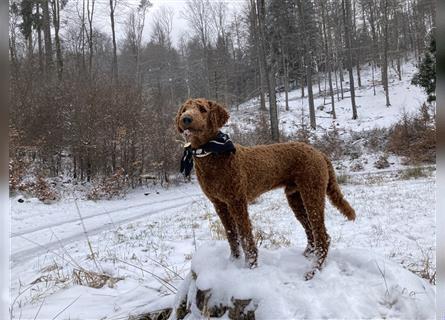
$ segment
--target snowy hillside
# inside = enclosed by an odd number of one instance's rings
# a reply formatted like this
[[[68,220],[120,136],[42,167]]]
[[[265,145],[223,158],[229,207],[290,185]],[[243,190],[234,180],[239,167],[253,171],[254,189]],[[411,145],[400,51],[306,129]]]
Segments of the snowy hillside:
[[[416,70],[415,60],[408,60],[402,67],[402,81],[399,80],[395,72],[391,69],[389,73],[389,87],[391,107],[386,106],[385,94],[380,80],[381,76],[380,69],[375,69],[376,96],[373,90],[372,70],[370,66],[364,66],[361,73],[362,79],[362,87],[355,90],[358,116],[358,120],[352,120],[352,113],[347,72],[343,73],[346,81],[343,85],[345,91],[344,95],[345,99],[338,101],[336,94],[335,105],[337,119],[333,121],[331,113],[330,96],[323,97],[319,94],[317,84],[313,86],[316,112],[317,131],[322,132],[332,127],[334,122],[340,132],[369,130],[378,127],[387,127],[399,120],[404,112],[410,113],[418,110],[421,104],[426,101],[427,97],[422,88],[412,85],[411,80]],[[289,91],[289,111],[285,111],[285,101],[284,92],[277,95],[279,110],[279,126],[282,133],[293,134],[301,127],[302,121],[308,126],[309,111],[307,97],[301,99],[301,89]],[[258,120],[256,114],[259,107],[259,99],[255,98],[240,105],[238,111],[232,109],[229,125],[235,125],[244,130],[252,130]],[[320,87],[324,90],[324,81]]]
[[[19,203],[17,198],[11,198],[12,224],[11,298],[13,319],[122,319],[162,309],[173,307],[176,294],[190,270],[192,257],[195,264],[204,258],[202,254],[209,250],[218,257],[208,257],[208,263],[228,266],[226,241],[214,245],[214,240],[225,240],[224,232],[210,202],[203,196],[195,180],[192,184],[167,190],[162,189],[138,190],[128,195],[126,199],[93,202],[82,200],[78,202],[82,217],[80,221],[73,199],[67,199],[51,205],[46,205],[33,199],[25,199],[25,203]],[[403,175],[394,171],[378,174],[351,176],[348,183],[342,187],[346,197],[357,211],[357,220],[353,223],[346,221],[329,203],[326,212],[327,229],[332,239],[331,250],[325,271],[320,273],[312,282],[303,283],[302,278],[307,262],[299,253],[305,245],[305,233],[288,207],[282,190],[273,191],[264,195],[249,208],[256,238],[260,247],[260,266],[252,276],[275,272],[269,279],[274,283],[263,283],[275,292],[271,296],[280,306],[271,311],[281,315],[333,316],[346,309],[336,299],[346,299],[351,304],[350,317],[355,319],[359,316],[375,317],[379,315],[404,319],[433,319],[434,286],[417,276],[432,277],[435,271],[435,176],[425,170],[426,177],[408,180]],[[249,272],[236,264],[227,269],[238,276]],[[269,319],[265,309],[258,309],[257,319]],[[307,304],[316,297],[318,308],[308,309]],[[298,295],[298,299],[290,303],[289,292]],[[260,299],[267,293],[256,292],[253,298]],[[87,240],[91,242],[94,258],[90,251]],[[261,308],[269,306],[274,301],[268,301]],[[283,285],[275,283],[278,278]],[[88,235],[84,234],[83,223]]]

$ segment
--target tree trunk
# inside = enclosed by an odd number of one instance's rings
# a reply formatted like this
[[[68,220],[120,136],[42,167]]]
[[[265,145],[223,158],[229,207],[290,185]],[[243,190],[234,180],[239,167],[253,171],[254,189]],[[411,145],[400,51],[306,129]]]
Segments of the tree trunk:
[[[37,24],[37,28],[38,48],[39,69],[39,70],[42,75],[44,71],[44,66],[43,49],[42,38],[41,21],[39,20]],[[36,5],[36,14],[39,18],[40,20],[40,6],[41,6],[38,2]]]
[[[273,72],[270,71],[268,72],[269,76],[269,110],[271,126],[271,136],[273,141],[275,142],[279,142],[279,137],[278,116],[278,110],[276,100],[276,94],[275,90],[276,86],[276,81],[275,76]]]
[[[77,179],[77,158],[76,154],[74,154],[76,152],[73,152],[73,175],[73,179]]]
[[[336,119],[335,105],[335,101],[333,89],[332,78],[332,67],[331,56],[329,48],[328,40],[330,40],[330,35],[328,39],[326,27],[326,10],[325,6],[324,1],[321,1],[322,19],[322,26],[324,42],[324,47],[326,59],[326,67],[328,71],[329,92],[331,99],[331,110],[333,118],[334,119]]]
[[[297,3],[300,21],[301,21],[304,50],[305,51],[304,58],[304,65],[306,73],[306,81],[308,88],[308,97],[309,107],[310,121],[310,125],[312,129],[316,129],[316,125],[315,110],[313,94],[312,81],[312,66],[311,55],[312,53],[310,49],[309,43],[309,36],[306,29],[305,15],[303,5],[301,0],[298,0]]]
[[[304,57],[304,53],[301,58],[301,70],[304,70],[300,76],[301,92],[301,98],[304,98],[305,96],[305,84],[306,86],[305,77],[305,68]]]
[[[343,83],[344,79],[343,70],[343,65],[340,59],[339,66],[339,77],[341,98],[343,101],[344,97]]]
[[[95,4],[95,0],[91,0],[91,8],[90,5],[90,0],[87,0],[87,13],[89,28],[88,42],[89,50],[89,59],[88,70],[89,78],[90,82],[92,79],[92,75],[93,69],[92,71],[93,57],[94,52],[93,43],[93,21]]]
[[[355,99],[354,79],[353,74],[353,63],[351,43],[351,7],[350,0],[342,0],[343,13],[343,17],[345,30],[345,34],[346,46],[348,51],[347,55],[350,86],[351,104],[353,113],[352,118],[353,120],[357,119],[357,111]]]
[[[378,55],[378,36],[376,31],[375,22],[374,12],[374,8],[370,5],[369,10],[369,21],[371,29],[372,41],[372,53],[373,63],[374,67],[375,65],[380,63]],[[374,90],[374,96],[375,94],[375,88]],[[373,84],[374,86],[374,81]]]
[[[312,81],[312,67],[313,66],[310,65],[306,66],[306,76],[308,87],[308,97],[309,105],[310,121],[310,125],[312,129],[316,129],[316,125],[315,110],[313,94]]]
[[[285,110],[288,111],[289,111],[289,73],[289,68],[287,60],[285,63],[285,74],[284,81],[285,99]]]
[[[27,42],[27,48],[28,62],[31,63],[32,63],[33,57],[33,39],[32,32],[28,35]]]
[[[402,80],[401,75],[401,67],[400,56],[401,58],[400,48],[399,33],[397,32],[395,36],[396,38],[396,68],[399,81],[401,81]],[[399,17],[399,11],[398,13],[396,9],[394,12],[394,17],[396,28],[399,29],[399,20],[398,15]]]
[[[80,49],[81,55],[81,59],[80,63],[81,67],[79,73],[82,76],[86,74],[85,45],[86,28],[85,19],[85,0],[82,0],[82,5],[81,26],[80,43],[81,47]]]
[[[115,14],[116,0],[109,0],[110,8],[110,17],[112,33],[113,54],[112,67],[112,82],[117,83],[118,81],[118,73],[117,52],[117,48],[115,30]]]
[[[288,111],[289,111],[289,101],[288,97],[289,81],[288,68],[288,64],[284,50],[283,45],[282,48],[282,56],[283,74],[283,78],[285,97],[285,110]]]
[[[321,86],[320,71],[319,73],[318,67],[316,64],[316,68],[315,72],[316,70],[317,80],[318,88],[319,92],[318,90],[319,95],[320,95],[322,91]]]
[[[357,81],[359,89],[362,85],[361,83],[360,66],[360,61],[361,63],[360,54],[361,50],[360,48],[356,48],[355,51],[355,55],[356,59],[355,60],[356,63]],[[354,45],[351,45],[351,47],[355,47],[357,46],[357,36],[356,17],[356,1],[352,0],[353,2],[353,12],[352,16],[353,34],[354,41],[355,39]]]
[[[12,32],[8,40],[9,40],[9,55],[11,63],[11,75],[15,78],[17,78],[18,64],[17,56],[16,41],[16,37],[14,33],[14,31],[12,31]]]
[[[382,83],[384,87],[385,94],[386,100],[386,105],[388,108],[391,104],[390,103],[389,97],[388,78],[388,45],[389,47],[388,40],[388,16],[387,18],[388,10],[388,0],[384,0],[383,16],[384,30],[384,51],[383,55],[382,72]]]
[[[266,60],[266,47],[265,24],[265,0],[256,0],[257,8],[257,15],[259,31],[260,45],[260,54],[266,75],[268,91],[269,93],[269,109],[271,128],[271,136],[272,140],[278,142],[279,140],[279,136],[278,119],[276,98],[275,87],[275,76],[273,70],[273,66],[269,67]]]
[[[82,156],[80,156],[80,168],[79,166],[80,172],[80,178],[82,182],[84,179],[84,161]]]
[[[263,61],[264,57],[262,56],[264,53],[261,48],[258,20],[258,12],[256,0],[251,0],[251,23],[253,30],[255,44],[255,48],[257,52],[257,58],[259,74],[258,73],[259,78],[260,108],[261,112],[266,110],[265,94],[265,88],[266,78],[264,66]]]
[[[335,82],[336,90],[337,97],[337,101],[340,101],[339,89],[338,82],[337,72],[337,68],[335,68],[334,71]]]
[[[44,35],[45,47],[45,66],[46,78],[50,78],[52,70],[52,44],[51,35],[50,20],[50,16],[48,0],[42,0],[43,22]]]
[[[361,77],[360,62],[359,55],[357,55],[357,57],[356,61],[357,61],[356,68],[358,84],[359,89],[362,86],[361,81]]]
[[[60,80],[62,79],[63,69],[63,60],[62,56],[60,39],[59,35],[60,23],[60,5],[59,0],[54,0],[52,1],[53,13],[53,21],[55,36],[56,53],[57,69],[58,79]]]

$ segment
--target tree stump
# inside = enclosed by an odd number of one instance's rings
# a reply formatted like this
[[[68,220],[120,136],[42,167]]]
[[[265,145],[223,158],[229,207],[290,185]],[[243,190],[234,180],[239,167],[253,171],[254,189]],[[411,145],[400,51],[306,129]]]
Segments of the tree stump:
[[[220,297],[215,299],[214,296],[219,295],[212,288],[204,289],[197,288],[197,282],[199,275],[198,276],[193,270],[187,277],[183,285],[183,292],[188,291],[178,299],[171,317],[169,319],[184,319],[187,315],[192,314],[196,317],[201,318],[220,318],[225,315],[234,320],[255,320],[255,310],[257,306],[251,299],[242,299],[235,297]]]

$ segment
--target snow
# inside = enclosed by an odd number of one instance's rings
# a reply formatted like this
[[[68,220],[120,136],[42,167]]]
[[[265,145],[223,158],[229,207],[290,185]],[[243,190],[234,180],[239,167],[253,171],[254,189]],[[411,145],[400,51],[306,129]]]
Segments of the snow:
[[[194,256],[191,268],[197,276],[196,282],[190,276],[184,283],[178,296],[182,298],[187,290],[189,294],[188,300],[194,312],[185,319],[201,319],[202,315],[196,307],[196,299],[192,294],[198,290],[212,290],[208,306],[219,305],[230,306],[232,299],[251,299],[248,309],[254,309],[256,319],[351,319],[376,318],[425,319],[434,319],[435,297],[435,290],[429,283],[394,263],[370,250],[354,248],[335,249],[330,252],[330,257],[323,271],[317,274],[313,280],[307,282],[303,278],[304,273],[309,270],[311,264],[302,254],[304,248],[291,248],[272,250],[262,249],[259,253],[259,267],[253,270],[241,267],[238,261],[233,262],[228,259],[230,252],[226,242],[214,242],[199,248]]]
[[[415,60],[407,60],[402,67],[402,81],[398,80],[394,70],[389,70],[389,89],[391,106],[387,107],[385,94],[382,87],[379,83],[381,76],[380,69],[375,70],[376,96],[373,92],[370,66],[362,66],[362,87],[355,90],[358,119],[352,121],[352,110],[349,91],[349,85],[344,83],[345,99],[338,101],[335,96],[336,121],[332,119],[329,95],[324,99],[318,90],[318,86],[314,82],[314,102],[316,110],[317,133],[321,134],[335,126],[340,130],[340,134],[345,133],[351,130],[356,132],[387,127],[399,120],[404,112],[409,113],[415,112],[426,101],[427,97],[422,88],[411,85],[411,79],[416,71]],[[305,92],[306,96],[301,99],[301,90],[297,89],[289,92],[289,111],[285,111],[285,97],[283,92],[277,95],[279,126],[281,132],[289,135],[293,134],[302,127],[303,122],[307,127],[309,123],[309,110],[307,96],[307,89]],[[256,115],[259,108],[259,98],[254,98],[240,105],[238,110],[232,109],[228,126],[236,126],[245,131],[253,130],[258,120]],[[349,78],[346,71],[344,77],[347,83]],[[324,84],[322,80],[322,92],[324,89]]]
[[[11,198],[13,230],[24,232],[32,225],[41,226],[45,236],[31,230],[30,240],[39,238],[40,243],[34,247],[35,253],[14,261],[14,256],[22,250],[25,242],[20,236],[12,238],[11,293],[14,319],[46,319],[51,319],[64,310],[57,318],[64,319],[113,319],[124,319],[129,316],[173,306],[174,297],[190,270],[192,257],[194,266],[204,258],[213,268],[225,268],[248,278],[250,270],[244,269],[242,263],[231,263],[228,258],[228,247],[225,241],[214,243],[224,237],[220,221],[206,197],[196,197],[200,192],[198,184],[194,183],[145,196],[145,190],[137,190],[122,199],[98,202],[97,209],[91,201],[79,200],[78,204],[84,217],[102,212],[99,203],[109,211],[116,210],[114,225],[109,223],[109,215],[101,215],[103,229],[88,235],[98,264],[103,273],[122,278],[113,285],[96,289],[74,284],[72,270],[80,267],[93,272],[99,272],[92,259],[85,236],[80,225],[71,222],[66,225],[66,235],[71,236],[69,228],[76,228],[78,236],[65,242],[64,233],[51,226],[60,240],[59,245],[52,245],[42,252],[41,248],[59,240],[44,227],[60,221],[53,219],[55,214],[63,214],[70,219],[77,216],[71,199],[50,205],[28,202],[20,203]],[[353,223],[347,221],[327,202],[326,225],[332,240],[326,267],[312,282],[303,283],[302,277],[309,264],[300,254],[306,243],[304,232],[287,205],[282,190],[275,190],[264,195],[249,207],[256,238],[261,234],[260,251],[260,267],[253,272],[270,273],[273,267],[277,273],[267,280],[271,290],[277,290],[275,298],[281,307],[277,312],[313,315],[344,312],[340,303],[322,304],[308,310],[308,304],[315,296],[315,292],[311,293],[311,285],[319,292],[321,301],[332,301],[351,291],[343,283],[348,276],[340,271],[347,267],[355,272],[350,286],[355,286],[352,312],[365,314],[369,300],[378,305],[377,296],[383,303],[378,310],[369,311],[369,317],[379,312],[391,318],[405,319],[404,315],[411,314],[410,318],[428,319],[432,317],[434,307],[428,304],[434,288],[409,270],[420,270],[426,260],[431,263],[431,272],[435,267],[435,176],[402,181],[393,171],[379,174],[353,175],[342,190],[357,212],[357,220]],[[382,287],[383,279],[373,266],[366,267],[366,259],[374,259],[382,269],[386,268],[386,279],[391,282],[388,296]],[[174,208],[163,210],[170,203],[161,201],[182,195],[188,196]],[[288,309],[289,300],[283,294],[291,291],[299,296]],[[251,289],[242,281],[238,294],[250,295]],[[99,223],[85,218],[84,222],[88,232]],[[218,250],[217,259],[212,256],[204,257],[205,250]],[[147,212],[145,216],[133,215],[132,211],[138,208]],[[381,298],[396,302],[391,310]],[[418,294],[421,283],[427,295]],[[263,312],[256,319],[268,319]],[[209,269],[209,279],[201,281],[211,281],[213,272]],[[290,286],[278,285],[289,280]],[[220,276],[223,281],[237,281]],[[135,219],[119,223],[127,217]],[[150,208],[160,208],[156,213]],[[373,281],[361,281],[372,277]],[[409,292],[417,292],[412,298]],[[274,283],[277,278],[282,282]]]
[[[84,237],[81,221],[75,205],[75,199],[68,198],[61,202],[49,206],[34,198],[30,198],[16,208],[12,217],[12,263],[16,264],[24,259],[29,255],[34,256],[67,242],[77,240]],[[122,201],[117,201],[120,205],[116,205],[116,201],[82,201],[77,200],[82,220],[87,221],[89,235],[94,234],[111,227],[116,227],[123,223],[158,212],[164,212],[180,206],[185,206],[202,197],[202,193],[195,189],[191,193],[186,185],[181,188],[175,188],[170,190],[150,191],[144,191],[130,195]],[[13,199],[13,203],[17,200],[24,197],[20,196]],[[45,240],[53,237],[51,241]],[[151,193],[146,196],[146,192]]]

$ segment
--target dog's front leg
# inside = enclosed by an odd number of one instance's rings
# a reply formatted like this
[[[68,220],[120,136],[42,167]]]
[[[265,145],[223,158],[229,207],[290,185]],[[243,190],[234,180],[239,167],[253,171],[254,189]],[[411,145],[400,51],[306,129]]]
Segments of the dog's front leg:
[[[245,255],[245,259],[247,264],[250,268],[255,268],[257,265],[257,260],[258,252],[253,238],[251,225],[250,220],[248,215],[247,202],[246,200],[237,200],[232,202],[228,204],[230,214],[236,222],[240,236],[241,240],[241,244]]]
[[[230,214],[228,208],[226,204],[220,201],[216,200],[212,200],[216,211],[225,229],[226,234],[229,244],[231,252],[231,259],[238,259],[240,255],[240,250],[239,245],[240,245],[238,233],[236,223]]]

